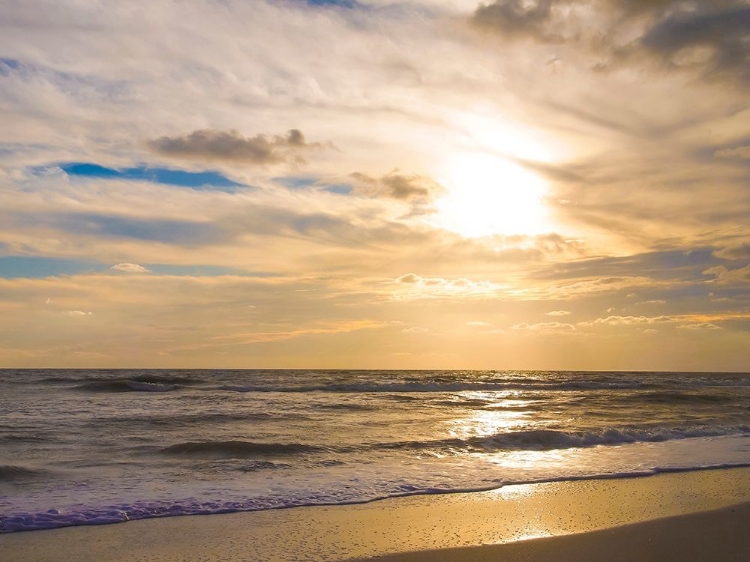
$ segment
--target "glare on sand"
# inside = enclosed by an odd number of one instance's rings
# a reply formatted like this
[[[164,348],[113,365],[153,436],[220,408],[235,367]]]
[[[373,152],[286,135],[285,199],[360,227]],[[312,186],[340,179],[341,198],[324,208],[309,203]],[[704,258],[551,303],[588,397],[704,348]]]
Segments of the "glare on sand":
[[[450,156],[443,165],[441,182],[446,189],[446,195],[437,202],[436,226],[456,232],[467,237],[478,237],[498,234],[503,235],[534,235],[544,233],[550,229],[546,210],[543,200],[548,189],[542,178],[512,162],[490,154],[474,153],[462,153]]]

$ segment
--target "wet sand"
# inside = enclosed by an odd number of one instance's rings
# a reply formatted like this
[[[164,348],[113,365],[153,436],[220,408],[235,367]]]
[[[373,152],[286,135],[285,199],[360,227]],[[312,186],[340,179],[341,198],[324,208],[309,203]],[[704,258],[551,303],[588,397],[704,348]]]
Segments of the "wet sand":
[[[95,527],[81,527],[0,535],[0,560],[6,562],[165,561],[228,561],[347,560],[380,557],[394,562],[508,560],[561,560],[594,561],[696,560],[739,561],[750,560],[750,468],[667,474],[649,477],[507,486],[488,492],[406,497],[350,506],[325,506],[220,515],[162,518]]]
[[[609,529],[563,536],[543,538],[504,544],[407,553],[366,559],[372,562],[482,562],[491,561],[514,562],[589,562],[601,561],[614,562],[702,562],[706,561],[741,562],[750,559],[750,502],[734,507],[661,519]]]

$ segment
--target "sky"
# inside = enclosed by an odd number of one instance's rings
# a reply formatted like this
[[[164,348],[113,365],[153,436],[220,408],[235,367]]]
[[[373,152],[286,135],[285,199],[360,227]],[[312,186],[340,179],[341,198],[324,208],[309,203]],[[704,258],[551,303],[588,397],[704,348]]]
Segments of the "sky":
[[[0,0],[0,367],[495,369],[750,371],[750,0],[189,0],[178,2],[83,0]]]

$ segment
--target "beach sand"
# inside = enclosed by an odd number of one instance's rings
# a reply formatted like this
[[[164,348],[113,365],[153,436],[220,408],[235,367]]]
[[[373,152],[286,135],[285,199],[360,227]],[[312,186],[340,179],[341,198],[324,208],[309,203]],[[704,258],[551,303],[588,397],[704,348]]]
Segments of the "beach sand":
[[[6,534],[0,536],[0,560],[6,562],[165,561],[228,561],[347,560],[379,557],[392,562],[477,561],[605,560],[615,562],[622,560],[750,561],[750,468],[665,474],[649,477],[507,486],[487,492],[405,497],[349,506],[322,506],[220,515],[180,517],[134,521],[122,524]]]

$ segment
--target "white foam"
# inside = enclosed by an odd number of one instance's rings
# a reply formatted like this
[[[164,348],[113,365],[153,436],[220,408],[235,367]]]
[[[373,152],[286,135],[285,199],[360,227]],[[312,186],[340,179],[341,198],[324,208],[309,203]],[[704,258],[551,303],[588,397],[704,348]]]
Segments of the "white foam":
[[[618,478],[646,475],[664,472],[750,466],[750,435],[737,435],[711,438],[688,438],[684,440],[550,451],[519,451],[485,454],[478,458],[455,457],[420,459],[394,466],[386,463],[348,465],[263,475],[259,478],[251,474],[244,478],[169,486],[164,482],[142,480],[140,489],[134,490],[131,483],[118,489],[106,488],[57,490],[55,496],[62,498],[61,505],[49,507],[51,494],[7,496],[1,500],[0,532],[35,530],[78,525],[99,525],[147,518],[285,508],[300,506],[360,503],[396,496],[477,491],[492,489],[508,484],[599,478]],[[162,490],[160,498],[145,501],[139,500],[139,493],[148,498],[147,490],[157,483]],[[83,503],[72,503],[74,498],[82,499]]]

